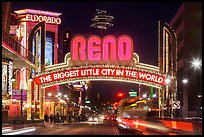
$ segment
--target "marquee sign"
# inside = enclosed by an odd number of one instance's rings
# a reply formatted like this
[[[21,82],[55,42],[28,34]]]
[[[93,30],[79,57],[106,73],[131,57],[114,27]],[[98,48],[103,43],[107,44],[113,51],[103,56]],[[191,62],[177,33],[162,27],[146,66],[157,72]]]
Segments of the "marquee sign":
[[[164,85],[165,77],[163,74],[159,73],[159,68],[148,64],[139,63],[139,56],[135,53],[133,53],[133,41],[129,36],[125,35],[120,36],[118,39],[111,35],[106,36],[102,39],[98,36],[95,35],[91,36],[87,39],[81,35],[77,35],[72,39],[71,46],[71,53],[66,54],[64,63],[54,65],[46,66],[45,68],[45,72],[36,75],[34,79],[35,82],[42,87],[48,87],[54,85],[64,84],[70,82],[89,80],[99,80],[120,81],[136,83],[155,87],[160,88]]]
[[[28,14],[27,14],[25,18],[26,21],[39,22],[45,21],[45,23],[56,24],[60,24],[61,23],[61,19],[58,17],[59,18],[48,16],[42,15]]]

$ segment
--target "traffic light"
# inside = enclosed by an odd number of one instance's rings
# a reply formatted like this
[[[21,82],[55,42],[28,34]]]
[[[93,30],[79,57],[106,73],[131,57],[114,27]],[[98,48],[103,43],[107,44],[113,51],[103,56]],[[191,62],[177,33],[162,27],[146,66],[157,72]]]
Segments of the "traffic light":
[[[124,93],[119,93],[118,92],[117,97],[123,97],[124,95]]]
[[[154,91],[153,87],[151,87],[150,91],[150,95],[149,95],[151,99],[153,97]]]

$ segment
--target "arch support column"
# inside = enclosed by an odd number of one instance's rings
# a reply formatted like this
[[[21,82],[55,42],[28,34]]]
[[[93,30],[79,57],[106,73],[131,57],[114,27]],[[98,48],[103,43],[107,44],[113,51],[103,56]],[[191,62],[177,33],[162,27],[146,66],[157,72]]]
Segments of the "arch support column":
[[[39,111],[40,119],[41,120],[45,119],[44,118],[44,109],[45,95],[45,89],[40,87],[39,92],[40,108],[40,113]]]

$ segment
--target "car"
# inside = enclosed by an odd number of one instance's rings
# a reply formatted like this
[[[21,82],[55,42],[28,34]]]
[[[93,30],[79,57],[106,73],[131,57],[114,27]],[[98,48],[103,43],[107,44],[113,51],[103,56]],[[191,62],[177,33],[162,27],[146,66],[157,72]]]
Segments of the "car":
[[[89,124],[97,124],[99,121],[100,120],[96,117],[89,117],[88,122],[89,120]]]

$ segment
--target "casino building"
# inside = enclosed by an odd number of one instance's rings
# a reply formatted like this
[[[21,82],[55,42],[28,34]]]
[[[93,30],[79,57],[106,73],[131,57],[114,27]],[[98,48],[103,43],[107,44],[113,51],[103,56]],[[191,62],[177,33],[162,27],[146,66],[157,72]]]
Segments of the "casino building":
[[[11,13],[11,8],[12,6],[10,2],[4,2],[2,6],[2,59],[2,72],[3,76],[2,83],[2,105],[3,109],[2,111],[5,118],[18,116],[23,115],[27,115],[27,120],[31,120],[31,113],[33,113],[32,116],[35,115],[35,119],[39,119],[40,103],[40,98],[44,97],[40,93],[39,89],[35,87],[34,82],[29,81],[29,77],[42,71],[42,61],[44,62],[43,67],[59,63],[58,62],[58,26],[61,22],[61,19],[59,17],[61,13],[28,9],[18,10]],[[36,29],[31,37],[31,33],[38,23],[43,21],[45,22],[45,32],[46,34],[44,39],[45,43],[45,47],[43,48],[42,43],[43,39],[42,34],[42,26]],[[59,86],[53,86],[45,89],[44,95],[47,95],[48,91],[53,93],[50,99],[54,98],[54,94],[59,92]],[[45,103],[40,107],[49,108],[49,113],[53,113],[54,110],[51,110],[53,103]],[[14,79],[15,77],[15,81],[12,81],[12,75]],[[40,52],[43,50],[44,48],[44,52]],[[29,44],[29,39],[31,41]],[[43,98],[48,99],[48,97]],[[43,60],[42,55],[44,58]]]

